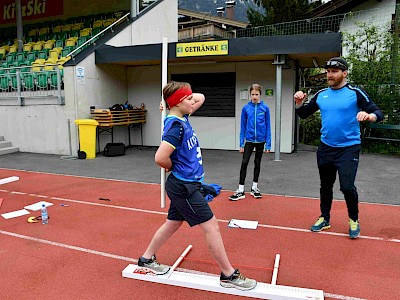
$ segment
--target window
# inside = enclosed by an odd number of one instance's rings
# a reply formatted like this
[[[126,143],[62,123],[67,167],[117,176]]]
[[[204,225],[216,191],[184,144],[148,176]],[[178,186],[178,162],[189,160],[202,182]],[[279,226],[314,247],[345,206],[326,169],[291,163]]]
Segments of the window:
[[[192,87],[193,92],[204,93],[206,100],[202,107],[193,114],[193,116],[212,117],[235,117],[235,86],[236,78],[235,73],[230,72],[228,73],[205,73],[183,74],[173,74],[171,77],[173,81],[181,81],[190,83]]]

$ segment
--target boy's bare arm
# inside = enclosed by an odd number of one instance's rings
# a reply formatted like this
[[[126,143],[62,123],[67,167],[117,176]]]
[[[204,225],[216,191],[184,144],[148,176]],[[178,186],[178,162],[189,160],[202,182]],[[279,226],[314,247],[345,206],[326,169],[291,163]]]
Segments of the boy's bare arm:
[[[203,104],[205,100],[205,96],[203,94],[199,93],[193,93],[193,99],[195,102],[195,104],[193,106],[193,113],[199,109]]]
[[[170,158],[170,156],[174,150],[173,146],[169,143],[162,141],[155,155],[155,160],[156,164],[163,168],[164,168],[168,171],[172,169],[172,162]]]

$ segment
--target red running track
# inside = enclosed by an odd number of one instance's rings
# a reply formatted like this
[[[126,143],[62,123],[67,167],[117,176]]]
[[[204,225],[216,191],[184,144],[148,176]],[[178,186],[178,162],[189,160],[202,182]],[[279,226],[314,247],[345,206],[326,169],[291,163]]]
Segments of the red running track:
[[[25,206],[43,200],[55,204],[49,208],[50,222],[45,226],[40,223],[27,223],[28,216],[39,215],[38,212],[11,219],[0,218],[0,283],[2,299],[160,299],[235,299],[240,297],[152,283],[123,278],[121,272],[130,263],[134,263],[144,251],[158,227],[165,221],[167,209],[160,209],[160,185],[0,169],[0,178],[19,176],[21,180],[0,186],[0,198],[4,199],[0,210],[0,214],[21,209]],[[267,283],[271,282],[272,271],[252,268],[247,266],[272,268],[277,252],[281,255],[277,284],[282,285],[324,290],[326,299],[400,299],[400,206],[360,203],[361,237],[351,241],[347,236],[348,227],[345,203],[341,200],[333,203],[331,230],[320,233],[310,233],[309,228],[318,215],[319,201],[307,198],[264,195],[262,199],[255,199],[248,195],[245,200],[234,202],[228,201],[229,191],[223,191],[210,204],[219,221],[227,252],[233,265],[240,268],[245,275]],[[194,247],[187,257],[212,261],[199,228],[190,228],[185,224],[156,254],[162,263],[172,265],[186,247],[191,243]],[[181,263],[180,268],[215,274],[220,272],[215,264],[188,260]],[[259,221],[259,227],[255,230],[227,228],[227,220],[232,218]],[[107,197],[111,201],[103,201],[98,199]]]

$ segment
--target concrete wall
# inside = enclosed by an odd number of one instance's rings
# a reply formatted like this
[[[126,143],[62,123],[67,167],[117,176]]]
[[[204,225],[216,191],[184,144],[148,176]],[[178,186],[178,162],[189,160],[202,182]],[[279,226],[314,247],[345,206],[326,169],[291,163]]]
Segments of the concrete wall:
[[[161,2],[148,12],[141,16],[127,28],[107,42],[108,45],[115,46],[119,46],[140,45],[161,43],[164,36],[168,37],[168,42],[178,42],[178,17],[177,19],[178,11],[177,0],[167,0]]]

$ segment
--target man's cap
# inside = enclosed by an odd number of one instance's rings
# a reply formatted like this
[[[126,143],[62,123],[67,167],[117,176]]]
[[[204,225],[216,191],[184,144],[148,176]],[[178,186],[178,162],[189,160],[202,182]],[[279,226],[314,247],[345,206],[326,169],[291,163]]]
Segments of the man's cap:
[[[327,61],[325,65],[325,69],[330,68],[337,68],[342,70],[346,70],[348,69],[348,65],[346,60],[340,57],[333,57]]]

